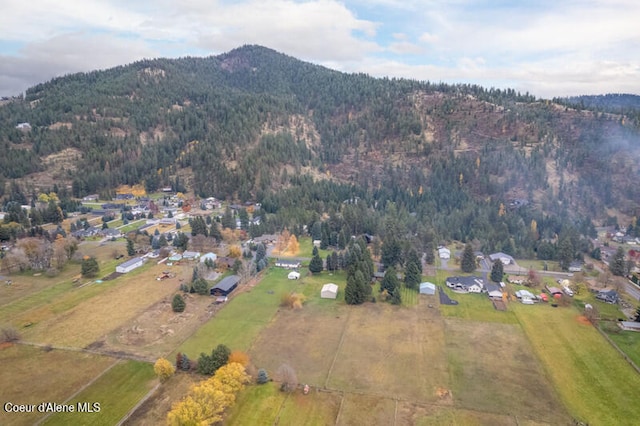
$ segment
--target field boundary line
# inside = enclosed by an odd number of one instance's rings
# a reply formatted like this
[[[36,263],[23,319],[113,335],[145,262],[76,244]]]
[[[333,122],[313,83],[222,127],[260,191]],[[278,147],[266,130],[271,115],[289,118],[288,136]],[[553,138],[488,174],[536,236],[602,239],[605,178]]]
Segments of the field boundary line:
[[[87,383],[82,386],[75,392],[64,401],[63,400],[62,404],[66,404],[104,375],[123,360],[117,358],[113,363]],[[50,412],[38,420],[35,424],[36,426],[41,424],[52,415],[56,413]]]
[[[60,346],[20,340],[14,343],[28,346],[39,347],[45,349],[85,353],[113,358],[120,360],[124,359],[148,363],[153,363],[153,361],[147,358],[125,353],[113,353],[106,351],[101,351],[93,349],[80,348],[74,347]]]
[[[278,425],[280,420],[281,412],[286,402],[290,395],[290,391],[289,393],[288,391],[280,406],[278,410],[278,414],[275,419],[273,424],[274,426]]]
[[[347,326],[348,326],[351,313],[351,309],[347,311],[347,316],[341,335],[340,341],[335,353],[331,366],[327,374],[324,385],[326,389],[333,369],[339,353],[340,353],[342,347],[346,332]]]
[[[158,383],[130,410],[125,414],[121,420],[115,426],[120,426],[130,418],[147,400],[153,396],[160,386],[162,384]]]
[[[336,416],[335,425],[337,426],[342,412],[345,396],[345,392],[341,392],[342,395],[340,404],[338,412]]]
[[[394,417],[394,423],[393,421],[394,426],[397,424],[397,420],[398,404],[399,399],[395,399]]]
[[[599,325],[595,327],[598,331],[619,354],[635,369],[637,373],[640,373],[640,368],[635,363],[611,338],[601,329]]]

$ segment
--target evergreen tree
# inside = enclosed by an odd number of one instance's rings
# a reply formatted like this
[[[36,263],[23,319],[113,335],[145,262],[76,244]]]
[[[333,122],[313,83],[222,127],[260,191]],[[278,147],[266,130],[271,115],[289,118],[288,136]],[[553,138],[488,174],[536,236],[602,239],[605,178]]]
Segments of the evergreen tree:
[[[408,252],[405,267],[405,272],[404,281],[406,288],[417,289],[419,284],[421,280],[422,270],[422,264],[415,250],[412,249]]]
[[[476,263],[474,253],[471,244],[466,244],[463,253],[461,263],[461,270],[466,273],[470,273],[476,270]]]
[[[127,253],[130,257],[131,256],[135,255],[135,251],[134,244],[133,240],[132,240],[128,238],[127,241],[126,245]]]
[[[316,253],[312,258],[309,264],[309,268],[310,272],[314,274],[322,272],[323,268],[323,263],[322,259],[319,255],[316,249]]]
[[[207,281],[202,278],[197,278],[194,282],[193,280],[192,287],[194,292],[200,295],[205,295],[209,294],[209,289]]]
[[[401,290],[399,286],[398,286],[390,293],[390,297],[389,300],[392,304],[396,305],[400,305],[402,303],[401,294]]]
[[[625,272],[625,267],[626,267],[624,259],[624,251],[622,246],[618,246],[618,248],[613,257],[610,263],[609,268],[612,274],[619,276],[624,276]]]
[[[384,267],[386,268],[395,266],[400,263],[402,252],[401,246],[399,241],[394,237],[389,237],[382,246],[381,260]]]
[[[355,305],[364,303],[367,295],[365,291],[363,291],[365,285],[367,285],[364,279],[364,277],[361,271],[353,269],[353,272],[350,272],[347,278],[347,283],[345,289],[345,302],[348,304]]]
[[[259,384],[266,384],[269,380],[268,374],[267,373],[265,369],[259,369],[256,381]]]
[[[558,255],[559,265],[562,270],[566,271],[569,267],[574,258],[574,248],[570,238],[566,237],[559,243],[558,250]]]
[[[176,294],[173,299],[172,302],[172,308],[173,312],[179,313],[184,311],[186,306],[186,304],[184,300],[180,294]]]
[[[327,271],[332,272],[336,269],[334,264],[333,262],[332,253],[328,253],[326,259],[325,263]]]
[[[83,277],[92,278],[97,276],[99,272],[99,265],[97,261],[94,257],[89,257],[82,260],[81,269],[81,273]]]
[[[388,295],[391,295],[395,290],[395,289],[399,287],[399,282],[395,268],[389,267],[385,272],[385,274],[381,282],[380,287],[380,293],[386,290]]]
[[[501,260],[500,259],[496,259],[493,264],[492,266],[491,275],[491,281],[496,282],[501,282],[504,274],[504,266]]]

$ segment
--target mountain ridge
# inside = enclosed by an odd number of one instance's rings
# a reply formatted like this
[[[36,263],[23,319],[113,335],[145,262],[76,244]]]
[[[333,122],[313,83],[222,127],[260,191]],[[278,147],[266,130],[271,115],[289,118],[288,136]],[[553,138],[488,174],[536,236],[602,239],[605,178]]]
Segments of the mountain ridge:
[[[4,183],[13,180],[35,190],[50,188],[54,182],[69,186],[76,197],[92,193],[112,194],[117,185],[144,183],[149,191],[180,181],[196,194],[241,201],[276,199],[275,193],[321,181],[349,187],[372,202],[393,201],[424,217],[464,212],[474,204],[498,211],[498,206],[520,198],[541,214],[592,218],[603,223],[611,211],[636,216],[640,194],[637,183],[640,157],[639,116],[632,111],[618,113],[583,109],[578,106],[543,100],[511,90],[486,89],[475,85],[451,85],[402,79],[374,78],[364,74],[347,74],[302,61],[261,46],[249,45],[213,57],[145,60],[107,70],[61,77],[29,88],[23,101],[14,101],[0,107],[0,146],[8,155],[0,163]],[[31,131],[14,128],[20,122],[30,122]]]

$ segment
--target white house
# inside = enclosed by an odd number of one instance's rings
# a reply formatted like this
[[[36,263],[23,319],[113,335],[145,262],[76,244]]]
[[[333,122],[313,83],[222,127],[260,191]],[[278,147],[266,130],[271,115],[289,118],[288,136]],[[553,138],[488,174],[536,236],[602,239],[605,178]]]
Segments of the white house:
[[[198,259],[200,256],[200,252],[192,251],[185,251],[184,253],[183,251],[182,258],[185,259],[189,260],[192,259]]]
[[[499,259],[503,264],[504,265],[516,264],[515,263],[515,259],[511,256],[507,254],[501,252],[497,252],[489,255],[491,262],[494,262]]]
[[[449,249],[445,247],[442,247],[438,249],[438,251],[440,259],[450,259],[451,255],[451,253]]]
[[[301,267],[301,262],[296,260],[289,261],[285,260],[282,260],[278,259],[275,264],[276,267],[280,267],[288,269],[296,269]]]
[[[451,288],[459,292],[468,293],[481,293],[484,288],[484,281],[481,277],[471,276],[465,276],[461,277],[447,277],[446,282],[447,287]]]
[[[296,280],[300,278],[300,273],[296,271],[291,271],[288,275],[288,279],[292,280]]]
[[[140,257],[136,257],[131,259],[116,266],[116,272],[121,273],[127,273],[143,265],[144,263],[144,259]]]
[[[323,286],[321,292],[321,298],[336,299],[337,297],[338,290],[338,286],[336,284],[332,283],[328,283]]]
[[[217,256],[216,254],[212,252],[208,252],[200,257],[200,262],[205,263],[208,259],[215,263],[216,259],[217,261]]]

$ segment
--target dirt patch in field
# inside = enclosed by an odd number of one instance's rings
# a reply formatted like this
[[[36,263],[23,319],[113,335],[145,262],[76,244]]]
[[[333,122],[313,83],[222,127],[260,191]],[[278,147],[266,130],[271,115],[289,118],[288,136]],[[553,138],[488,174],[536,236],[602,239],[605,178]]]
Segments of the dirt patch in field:
[[[495,309],[499,311],[506,311],[507,309],[507,307],[504,301],[502,300],[492,299],[492,302]]]
[[[587,319],[584,315],[580,315],[576,317],[576,319],[579,323],[590,326],[592,325],[588,318]]]
[[[6,349],[12,347],[14,344],[11,342],[3,342],[1,343],[0,344],[0,350]]]

